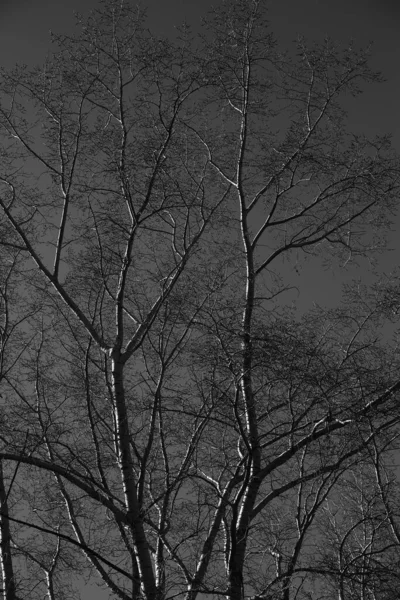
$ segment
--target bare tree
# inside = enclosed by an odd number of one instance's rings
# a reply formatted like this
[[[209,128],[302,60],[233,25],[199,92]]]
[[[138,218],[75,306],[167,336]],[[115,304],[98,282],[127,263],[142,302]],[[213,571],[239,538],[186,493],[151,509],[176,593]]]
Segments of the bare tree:
[[[368,67],[367,54],[350,47],[342,51],[329,41],[310,47],[300,39],[295,59],[279,53],[266,21],[262,2],[239,0],[212,12],[201,38],[193,40],[187,27],[181,28],[177,42],[155,39],[146,29],[139,9],[112,1],[81,23],[77,37],[55,37],[60,52],[32,72],[22,67],[1,74],[0,116],[2,164],[0,168],[1,244],[19,259],[16,311],[24,307],[22,351],[9,350],[13,368],[3,374],[6,425],[2,426],[0,458],[11,470],[0,522],[15,545],[2,551],[3,567],[7,600],[32,590],[50,598],[79,597],[79,590],[62,587],[72,571],[102,582],[113,598],[157,600],[176,597],[279,598],[311,598],[314,589],[334,588],[334,596],[384,598],[373,584],[398,542],[383,474],[393,448],[386,442],[398,429],[398,352],[377,334],[385,319],[396,319],[398,297],[396,281],[364,292],[349,292],[345,305],[334,311],[314,310],[301,319],[291,312],[293,282],[284,261],[319,256],[343,264],[379,249],[380,239],[395,210],[399,185],[399,162],[386,138],[370,140],[347,133],[341,96],[359,93],[363,84],[380,80]],[[374,490],[384,511],[370,513],[367,496],[357,497],[351,485],[364,467],[375,473]],[[384,547],[381,532],[390,526],[394,546]],[[13,574],[4,568],[6,555],[15,557]],[[355,509],[337,501],[343,488]],[[44,543],[26,542],[27,532]],[[365,542],[354,549],[360,529]]]

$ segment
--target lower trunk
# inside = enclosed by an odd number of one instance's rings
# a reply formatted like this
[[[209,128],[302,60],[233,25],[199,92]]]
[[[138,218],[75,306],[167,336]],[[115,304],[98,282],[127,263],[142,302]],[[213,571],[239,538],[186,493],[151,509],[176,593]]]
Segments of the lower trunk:
[[[147,541],[137,495],[132,456],[130,446],[130,434],[123,382],[123,364],[115,355],[112,359],[112,371],[115,400],[115,413],[118,460],[124,493],[127,512],[138,564],[143,593],[146,600],[156,600],[158,593],[149,548]]]
[[[2,460],[0,460],[0,546],[0,558],[2,571],[3,587],[3,600],[17,600],[16,593],[16,588],[12,562],[11,545],[11,538],[8,514],[8,506],[7,495],[4,483],[3,468]]]
[[[251,522],[251,515],[254,507],[261,482],[257,476],[254,475],[249,482],[236,527],[232,533],[231,546],[231,555],[229,561],[229,587],[228,600],[244,600],[244,590],[243,573],[246,553],[248,532]]]
[[[243,579],[242,568],[237,570],[232,570],[229,574],[229,591],[228,600],[244,600],[244,592]]]

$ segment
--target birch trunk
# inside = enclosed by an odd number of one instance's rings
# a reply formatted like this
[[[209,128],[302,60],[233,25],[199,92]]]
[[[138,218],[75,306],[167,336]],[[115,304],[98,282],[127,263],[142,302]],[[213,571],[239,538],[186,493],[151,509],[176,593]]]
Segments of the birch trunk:
[[[118,460],[125,500],[126,508],[128,514],[131,532],[136,551],[142,588],[146,600],[155,600],[157,596],[157,590],[150,553],[143,525],[142,517],[137,495],[136,483],[134,475],[132,456],[130,448],[129,438],[130,438],[123,379],[123,364],[120,351],[114,351],[112,355],[112,374],[114,391],[115,413],[115,419],[117,430],[117,446]]]
[[[12,560],[11,545],[11,535],[8,514],[8,505],[7,494],[4,483],[3,468],[2,460],[0,460],[0,508],[1,512],[0,517],[0,534],[1,538],[0,543],[0,556],[2,572],[2,596],[4,600],[17,600],[15,579]]]

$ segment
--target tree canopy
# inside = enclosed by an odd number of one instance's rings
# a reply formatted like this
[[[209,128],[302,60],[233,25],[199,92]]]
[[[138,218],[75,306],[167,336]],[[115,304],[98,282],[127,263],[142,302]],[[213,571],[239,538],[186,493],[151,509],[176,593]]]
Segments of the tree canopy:
[[[299,261],[321,258],[338,268],[380,250],[398,206],[400,163],[387,135],[372,139],[350,133],[342,103],[346,95],[358,96],[366,84],[381,81],[368,65],[368,51],[338,47],[330,40],[311,45],[299,38],[296,52],[279,53],[262,0],[236,0],[222,4],[208,15],[199,36],[183,25],[175,41],[157,38],[148,31],[142,11],[128,2],[108,1],[79,24],[76,36],[54,36],[58,49],[40,68],[18,67],[0,72],[0,536],[3,600],[32,599],[69,600],[81,598],[77,578],[97,583],[120,600],[194,600],[395,599],[400,581],[400,528],[398,460],[400,379],[396,327],[400,294],[396,276],[347,287],[341,305],[333,309],[314,306],[299,317],[293,305],[293,288],[301,299],[301,279],[292,276]]]

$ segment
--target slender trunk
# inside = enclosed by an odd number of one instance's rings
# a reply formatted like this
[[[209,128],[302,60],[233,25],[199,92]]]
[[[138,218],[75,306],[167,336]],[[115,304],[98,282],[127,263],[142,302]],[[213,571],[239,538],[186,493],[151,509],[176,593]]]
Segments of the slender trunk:
[[[54,588],[53,579],[52,574],[48,571],[46,571],[46,578],[48,593],[48,600],[56,600]]]
[[[243,356],[242,367],[241,388],[246,421],[246,433],[250,454],[247,474],[243,487],[241,506],[236,523],[232,526],[231,552],[228,569],[229,587],[228,600],[244,600],[243,574],[248,534],[251,519],[251,515],[254,508],[261,483],[261,452],[259,444],[259,439],[256,409],[252,383],[253,350],[252,345],[252,322],[255,299],[255,287],[256,281],[253,252],[247,220],[247,210],[245,206],[244,195],[240,193],[242,238],[246,256],[246,282],[245,307],[243,312],[242,331],[243,338],[242,347]],[[246,125],[244,121],[242,134],[243,142],[243,149],[245,146]]]
[[[228,569],[229,587],[228,600],[243,600],[244,596],[243,573],[247,543],[247,538],[253,510],[261,483],[260,473],[261,469],[261,457],[255,401],[252,382],[253,349],[252,344],[252,330],[253,312],[255,304],[255,294],[256,278],[254,264],[254,255],[248,223],[248,212],[245,201],[245,196],[241,180],[241,166],[246,147],[247,127],[247,116],[244,110],[241,135],[242,145],[242,155],[239,162],[238,188],[239,192],[242,238],[246,261],[246,280],[245,303],[242,324],[242,365],[241,388],[246,421],[246,429],[247,443],[250,451],[247,475],[243,487],[241,506],[237,519],[232,528],[231,551]],[[244,108],[249,98],[244,97]]]
[[[14,574],[13,569],[11,549],[11,538],[8,514],[8,504],[7,495],[4,484],[3,469],[2,461],[0,458],[0,538],[0,556],[2,572],[3,594],[3,600],[17,600]]]
[[[229,581],[229,591],[228,596],[229,600],[243,600],[244,596],[243,581],[243,572],[246,553],[248,532],[251,521],[251,516],[257,497],[261,481],[258,477],[254,476],[248,483],[238,520],[237,525],[233,534],[234,538],[231,542],[232,544],[228,575]]]
[[[144,530],[142,517],[137,495],[136,483],[134,475],[133,464],[129,441],[130,436],[123,380],[123,364],[120,351],[115,351],[112,355],[112,373],[115,401],[115,418],[117,430],[117,440],[118,461],[120,469],[125,500],[134,546],[136,551],[142,588],[146,600],[157,600],[157,588],[149,548]]]

